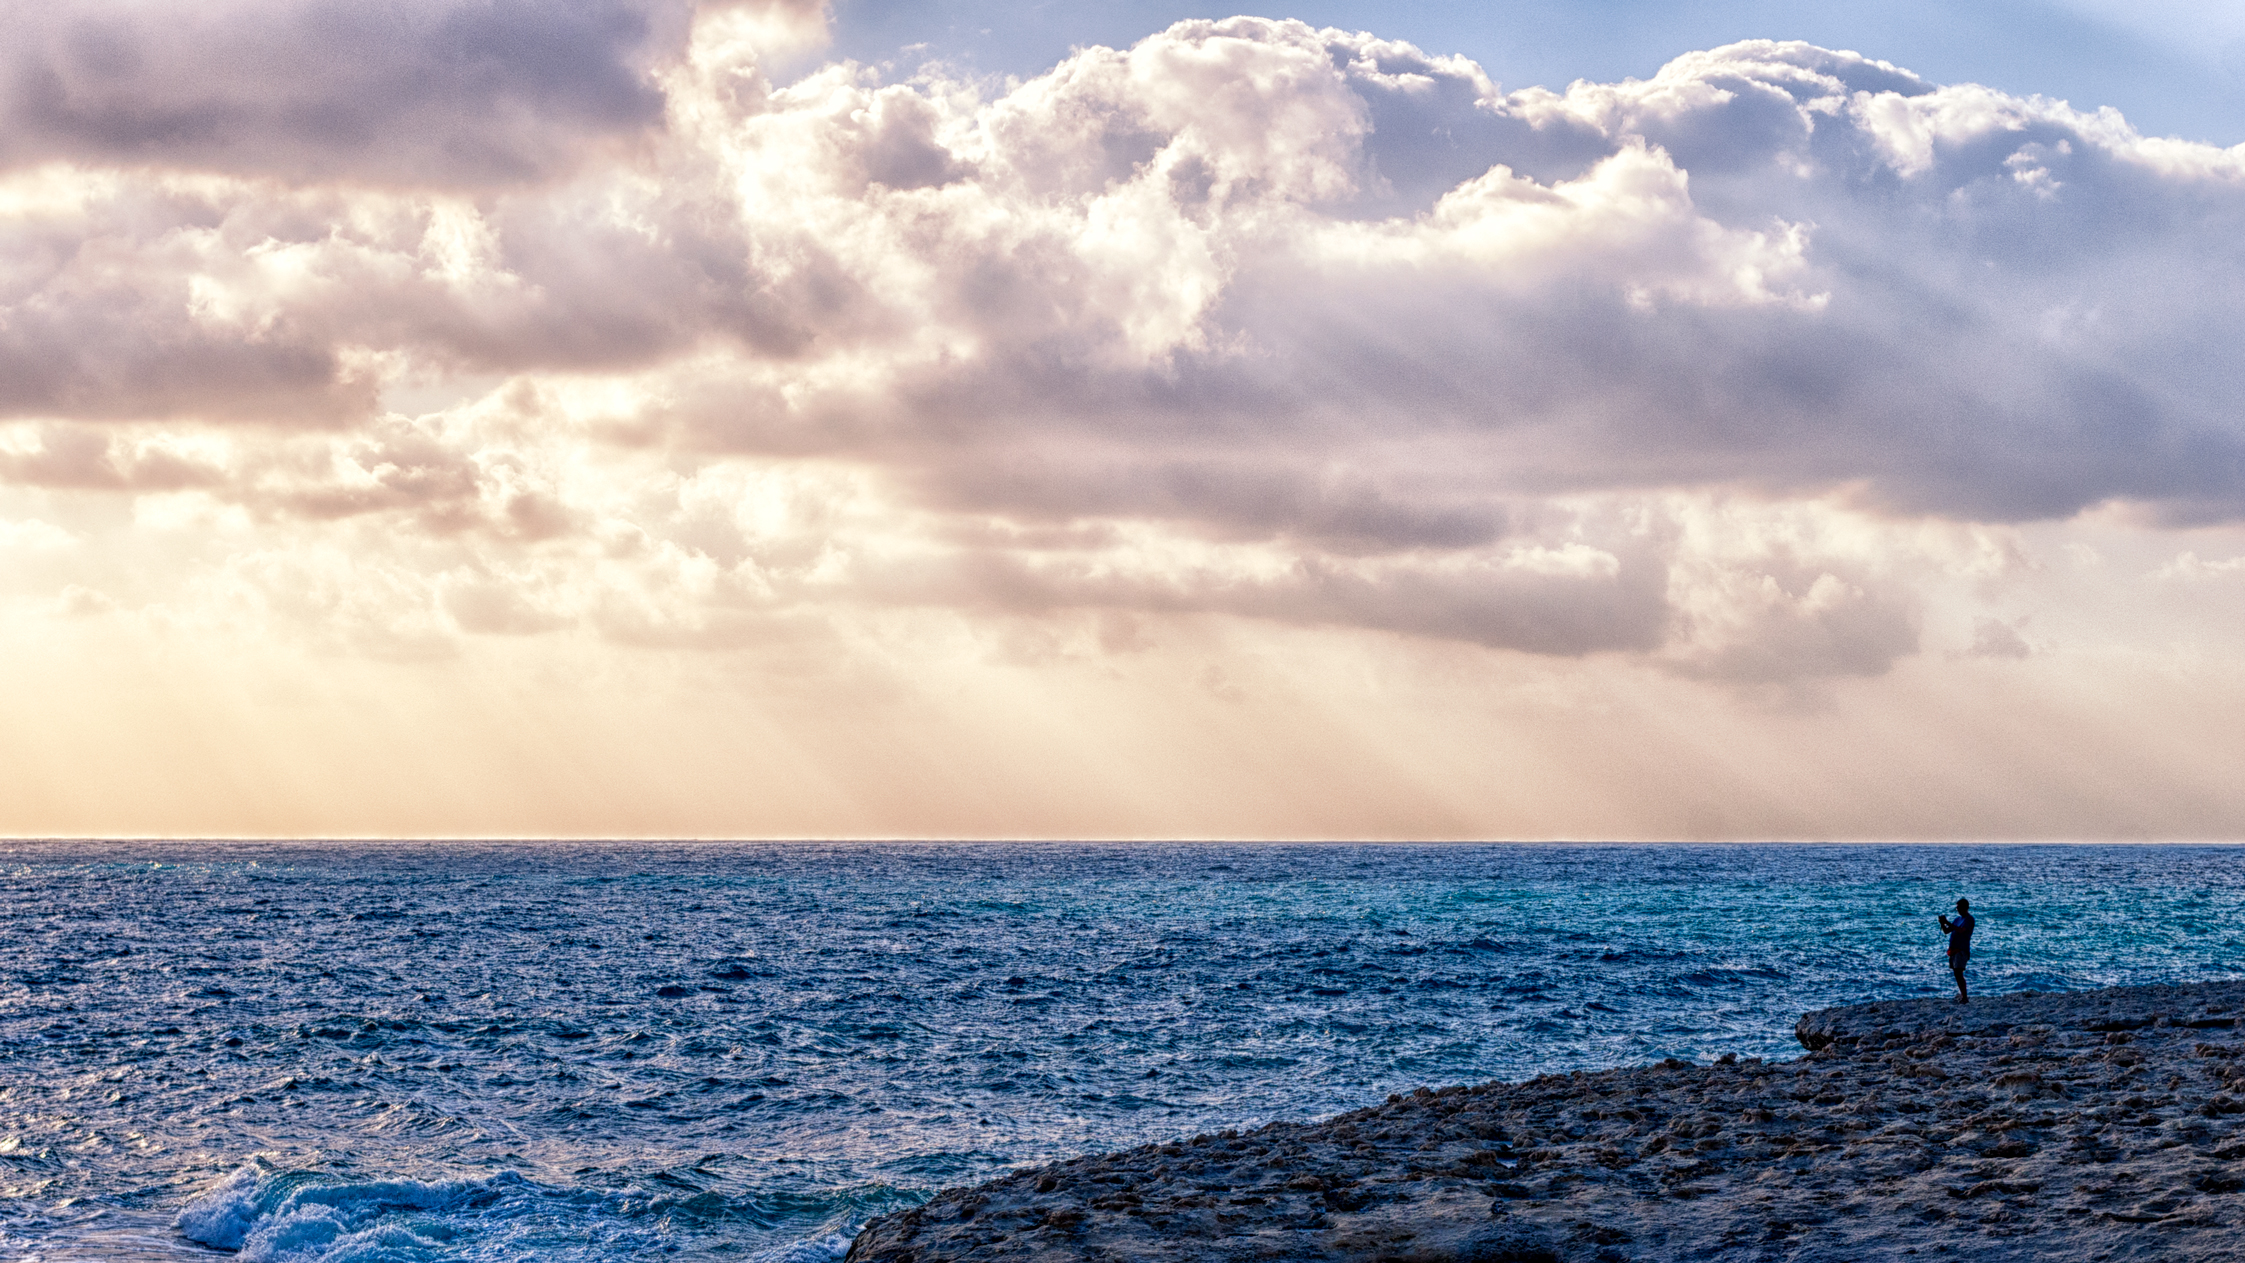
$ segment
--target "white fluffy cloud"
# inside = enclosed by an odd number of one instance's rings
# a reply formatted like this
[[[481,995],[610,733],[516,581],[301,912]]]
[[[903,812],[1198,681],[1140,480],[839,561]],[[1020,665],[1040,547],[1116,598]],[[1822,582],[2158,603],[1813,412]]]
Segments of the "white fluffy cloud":
[[[83,581],[129,606],[291,622],[376,657],[440,657],[472,639],[582,630],[625,643],[733,647],[821,635],[884,610],[941,610],[980,620],[1199,615],[1398,634],[1549,655],[1627,654],[1674,673],[1755,688],[1880,673],[1924,647],[1930,613],[1986,561],[1952,537],[2116,504],[2146,521],[2185,525],[2245,517],[2245,431],[2234,330],[2245,323],[2245,152],[2140,138],[2116,115],[1923,81],[1896,66],[1799,44],[1751,42],[1679,58],[1651,80],[1505,92],[1472,63],[1361,35],[1257,19],[1183,23],[1127,49],[1089,48],[1028,83],[888,82],[849,64],[774,83],[766,55],[820,21],[803,7],[522,4],[218,8],[177,26],[136,8],[22,10],[0,133],[0,476],[24,496],[144,501],[137,524],[93,531]],[[2027,653],[2006,610],[1972,640],[1982,657]],[[165,531],[203,539],[159,572],[133,558]]]

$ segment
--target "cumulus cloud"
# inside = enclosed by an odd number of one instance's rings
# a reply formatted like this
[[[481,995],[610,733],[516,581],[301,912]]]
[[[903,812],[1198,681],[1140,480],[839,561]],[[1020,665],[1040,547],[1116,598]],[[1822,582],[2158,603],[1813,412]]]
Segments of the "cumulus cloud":
[[[1801,527],[1788,502],[1847,519],[2051,520],[2112,500],[2171,522],[2245,517],[2245,438],[2230,331],[2245,319],[2245,152],[2140,138],[2115,114],[1926,80],[1860,55],[1758,40],[1679,58],[1650,80],[1506,92],[1473,63],[1362,35],[1257,19],[1185,22],[1127,49],[1087,48],[1030,82],[1000,86],[834,65],[776,84],[768,55],[821,21],[815,8],[518,3],[217,8],[162,34],[139,9],[26,9],[0,133],[0,480],[82,494],[192,495],[261,523],[273,546],[219,585],[247,605],[357,629],[348,640],[409,658],[452,636],[533,634],[579,625],[634,643],[742,644],[831,609],[917,606],[1014,616],[1081,611],[1204,614],[1440,638],[1543,654],[1634,653],[1684,675],[1748,685],[1877,674],[1918,648],[1921,601],[1894,557]],[[478,381],[436,412],[399,411],[407,386]]]

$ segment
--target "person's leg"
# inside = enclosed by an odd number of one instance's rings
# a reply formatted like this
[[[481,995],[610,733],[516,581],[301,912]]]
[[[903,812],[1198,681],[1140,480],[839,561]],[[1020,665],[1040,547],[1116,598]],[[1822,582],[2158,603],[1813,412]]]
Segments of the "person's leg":
[[[1958,1004],[1968,1003],[1968,994],[1965,976],[1965,960],[1952,956],[1951,961],[1952,972],[1955,979],[1958,991]]]

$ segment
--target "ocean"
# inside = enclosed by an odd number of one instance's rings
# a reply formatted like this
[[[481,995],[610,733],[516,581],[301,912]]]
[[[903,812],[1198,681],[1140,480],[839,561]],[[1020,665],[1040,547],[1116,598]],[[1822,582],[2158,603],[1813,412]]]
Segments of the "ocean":
[[[709,844],[274,843],[0,843],[0,1260],[176,1259],[233,1249],[243,1261],[342,1263],[683,1260],[833,1263],[866,1218],[915,1204],[939,1188],[1062,1157],[1349,1109],[1412,1088],[1682,1058],[1798,1056],[1791,1026],[1810,1008],[1950,991],[1936,915],[1968,895],[1979,919],[1973,977],[1985,994],[2245,975],[2245,848],[2220,846]]]

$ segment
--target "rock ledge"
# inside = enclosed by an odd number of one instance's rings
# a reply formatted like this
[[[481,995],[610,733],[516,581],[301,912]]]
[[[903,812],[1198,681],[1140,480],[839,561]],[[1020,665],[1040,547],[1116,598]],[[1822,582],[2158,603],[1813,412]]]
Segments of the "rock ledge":
[[[946,1263],[1004,1259],[1154,1261],[1343,1260],[1365,1263],[1626,1263],[1630,1260],[1825,1263],[1884,1259],[2245,1261],[2245,981],[1947,1001],[1891,1001],[1809,1013],[1795,1029],[1809,1055],[1797,1061],[1657,1065],[1418,1092],[1314,1124],[1281,1123],[1021,1171],[975,1188],[945,1190],[921,1208],[873,1220],[851,1246],[847,1263]]]
[[[1812,1051],[1880,1042],[1897,1036],[1961,1038],[2006,1035],[2033,1027],[2103,1034],[2163,1027],[2222,1032],[2236,1031],[2245,1017],[2245,981],[2186,985],[2122,987],[2079,993],[2020,993],[1979,999],[1966,1006],[1947,1000],[1888,1001],[1823,1010],[1803,1016],[1794,1029],[1800,1044]]]

